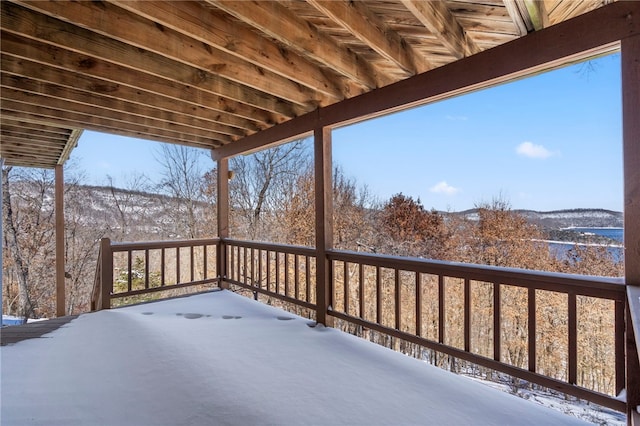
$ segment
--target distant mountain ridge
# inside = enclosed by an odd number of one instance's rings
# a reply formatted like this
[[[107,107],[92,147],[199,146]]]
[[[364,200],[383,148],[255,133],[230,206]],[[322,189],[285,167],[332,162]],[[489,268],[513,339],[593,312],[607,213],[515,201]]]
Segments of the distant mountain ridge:
[[[532,223],[548,229],[559,229],[575,227],[612,227],[621,228],[624,226],[623,213],[604,209],[587,209],[582,208],[576,209],[557,210],[544,212],[531,210],[525,210],[521,209],[513,211],[523,216]],[[476,208],[448,214],[460,215],[470,220],[477,220],[478,216],[478,209]]]

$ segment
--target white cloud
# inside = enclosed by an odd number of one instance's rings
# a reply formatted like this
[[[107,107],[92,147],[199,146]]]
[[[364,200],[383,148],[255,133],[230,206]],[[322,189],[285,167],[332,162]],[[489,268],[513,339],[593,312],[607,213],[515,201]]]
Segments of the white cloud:
[[[437,185],[432,186],[429,190],[434,193],[439,193],[447,195],[454,195],[459,192],[460,192],[460,189],[452,186],[450,185],[445,181],[441,181],[436,184]]]
[[[537,145],[531,142],[522,142],[516,149],[516,151],[519,155],[531,158],[540,159],[545,159],[555,155],[557,155],[541,145]]]

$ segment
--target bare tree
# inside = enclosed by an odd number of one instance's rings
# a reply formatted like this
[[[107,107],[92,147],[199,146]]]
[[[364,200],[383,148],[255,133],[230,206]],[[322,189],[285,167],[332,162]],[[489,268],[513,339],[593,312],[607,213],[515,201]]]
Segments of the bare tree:
[[[170,209],[174,222],[179,228],[175,230],[180,234],[184,233],[187,238],[194,238],[200,236],[203,232],[200,222],[202,218],[200,206],[206,201],[205,192],[206,185],[205,180],[205,172],[201,165],[201,158],[205,151],[180,145],[162,145],[157,152],[156,159],[162,167],[162,179],[159,186],[160,192],[172,197]]]
[[[145,174],[136,173],[127,177],[124,186],[120,188],[116,187],[115,181],[112,176],[107,175],[108,186],[111,196],[113,202],[117,211],[117,216],[120,239],[123,240],[130,234],[130,228],[131,214],[137,209],[144,209],[145,205],[140,205],[140,198],[135,194],[147,192],[150,188],[149,181]]]
[[[298,140],[290,143],[261,151],[248,156],[234,157],[229,164],[234,173],[234,178],[230,183],[231,200],[235,203],[232,207],[234,213],[238,214],[244,226],[236,231],[242,236],[252,239],[270,239],[274,233],[267,235],[266,228],[262,225],[266,214],[274,215],[282,206],[289,195],[290,184],[300,175],[308,169],[310,159],[308,145],[304,140]]]
[[[14,168],[10,166],[6,166],[2,168],[3,208],[3,218],[6,230],[5,239],[6,246],[8,250],[3,250],[3,253],[8,252],[13,262],[15,274],[17,278],[18,286],[18,305],[17,314],[28,319],[34,315],[34,307],[31,301],[28,290],[29,272],[28,261],[24,258],[23,251],[18,239],[18,231],[13,208],[9,175]]]

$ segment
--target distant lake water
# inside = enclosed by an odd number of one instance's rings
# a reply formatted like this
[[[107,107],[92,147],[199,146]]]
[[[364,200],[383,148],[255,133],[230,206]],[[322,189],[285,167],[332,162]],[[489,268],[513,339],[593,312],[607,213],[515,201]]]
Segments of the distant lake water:
[[[611,239],[617,242],[615,246],[609,246],[607,249],[613,256],[617,260],[622,260],[623,252],[622,246],[624,238],[624,228],[569,228],[569,230],[582,233],[600,235]],[[552,242],[549,245],[549,249],[559,258],[563,258],[567,251],[573,247],[575,243],[565,242],[560,243]]]
[[[602,236],[618,241],[622,243],[623,239],[624,229],[622,228],[569,228],[570,230],[582,233],[594,234]]]

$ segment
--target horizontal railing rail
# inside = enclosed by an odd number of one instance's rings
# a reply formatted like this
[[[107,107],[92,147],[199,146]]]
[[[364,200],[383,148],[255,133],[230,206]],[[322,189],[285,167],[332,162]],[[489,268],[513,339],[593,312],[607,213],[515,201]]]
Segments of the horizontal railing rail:
[[[225,239],[224,243],[226,252],[226,274],[225,281],[249,290],[285,301],[309,309],[316,309],[315,298],[315,250],[311,248],[276,244]]]
[[[578,386],[578,334],[577,297],[586,297],[613,303],[614,318],[610,326],[615,335],[613,342],[615,357],[615,394],[625,388],[624,327],[625,286],[622,279],[614,278],[591,277],[488,266],[331,250],[327,255],[331,263],[334,300],[328,314],[339,319],[429,348],[445,354],[614,409],[625,412],[625,402],[611,395]],[[564,380],[546,375],[539,371],[537,346],[541,338],[536,311],[548,309],[540,300],[540,292],[560,294],[567,300],[561,310],[567,313],[566,323],[567,337],[566,376]],[[526,319],[519,327],[526,329],[526,338],[526,365],[520,366],[505,361],[503,332],[507,326],[503,318],[506,308],[501,297],[513,288],[520,288]],[[483,286],[488,297],[485,308],[490,319],[483,324],[472,324],[471,289]],[[472,328],[484,326],[491,349],[489,354],[477,354],[472,349]],[[456,318],[461,325],[456,331],[459,336],[457,345],[446,339],[454,330],[447,330],[447,318]],[[438,330],[431,336],[425,336],[426,302],[432,303],[430,325]],[[425,301],[426,280],[435,292],[428,293],[431,300]],[[457,289],[456,299],[445,297],[445,293]],[[451,312],[447,304],[458,305],[456,312]],[[366,300],[367,295],[374,295],[372,301]]]
[[[101,241],[99,258],[96,275],[96,282],[92,298],[92,309],[109,309],[113,299],[123,298],[208,284],[220,282],[216,267],[216,260],[220,242],[219,238],[183,240],[139,242],[123,242],[113,243],[106,238]]]

